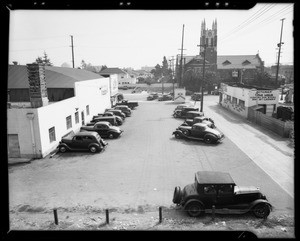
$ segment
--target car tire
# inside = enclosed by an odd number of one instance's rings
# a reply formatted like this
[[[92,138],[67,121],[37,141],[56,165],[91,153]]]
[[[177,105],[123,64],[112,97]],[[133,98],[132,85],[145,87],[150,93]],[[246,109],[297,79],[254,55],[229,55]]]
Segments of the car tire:
[[[206,136],[205,134],[204,141],[206,144],[210,144],[214,142],[215,140],[215,139],[212,135],[208,134]]]
[[[109,139],[113,139],[114,138],[114,134],[110,133],[108,136]]]
[[[175,134],[175,138],[180,139],[181,137],[179,133],[175,133],[174,136]]]
[[[96,153],[98,151],[98,147],[94,145],[93,145],[89,147],[89,151],[92,153]]]
[[[61,146],[59,149],[59,150],[61,153],[65,153],[67,150],[68,149],[64,146]]]
[[[173,203],[177,204],[181,204],[180,203],[182,196],[182,192],[180,187],[178,186],[176,186],[174,191],[173,198]]]
[[[193,217],[197,217],[201,215],[204,211],[204,208],[202,204],[196,201],[194,201],[190,203],[185,207],[185,209],[187,212],[189,216]]]
[[[253,211],[254,216],[258,218],[267,218],[269,216],[270,212],[270,206],[268,204],[264,203],[260,203],[260,204],[255,205],[252,211]]]

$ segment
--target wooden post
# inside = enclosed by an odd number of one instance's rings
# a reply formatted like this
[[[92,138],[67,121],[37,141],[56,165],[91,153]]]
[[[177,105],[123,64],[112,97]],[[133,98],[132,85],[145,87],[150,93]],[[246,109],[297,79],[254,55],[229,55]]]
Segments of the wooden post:
[[[53,209],[54,215],[54,220],[56,225],[58,225],[58,218],[57,213],[57,209]]]
[[[106,224],[109,224],[109,211],[110,210],[106,209]]]
[[[162,207],[159,207],[159,223],[163,222],[162,221]]]

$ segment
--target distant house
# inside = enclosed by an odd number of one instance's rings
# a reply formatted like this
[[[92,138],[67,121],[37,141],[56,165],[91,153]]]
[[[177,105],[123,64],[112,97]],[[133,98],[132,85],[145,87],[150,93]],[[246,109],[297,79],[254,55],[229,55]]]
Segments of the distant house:
[[[225,81],[230,79],[231,81],[235,79],[238,82],[246,83],[250,83],[254,80],[257,73],[262,73],[264,70],[264,63],[261,59],[258,54],[254,55],[231,55],[217,56],[217,72],[221,82]]]
[[[99,72],[100,75],[104,77],[108,77],[112,75],[117,75],[118,85],[123,86],[125,85],[136,84],[137,80],[136,81],[136,77],[131,78],[130,74],[125,71],[120,69],[121,68],[107,68]]]

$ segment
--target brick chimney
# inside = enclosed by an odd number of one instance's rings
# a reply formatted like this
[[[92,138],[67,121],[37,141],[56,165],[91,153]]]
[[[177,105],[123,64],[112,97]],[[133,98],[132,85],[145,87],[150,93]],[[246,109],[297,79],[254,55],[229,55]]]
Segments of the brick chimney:
[[[32,108],[36,108],[48,105],[49,100],[48,99],[46,84],[45,79],[45,66],[34,63],[32,64],[27,64],[27,68],[29,85],[29,94],[31,105]]]

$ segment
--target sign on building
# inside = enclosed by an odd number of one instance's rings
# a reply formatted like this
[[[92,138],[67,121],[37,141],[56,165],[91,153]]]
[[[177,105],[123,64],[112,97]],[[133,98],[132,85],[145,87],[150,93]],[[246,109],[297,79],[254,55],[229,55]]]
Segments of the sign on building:
[[[185,99],[186,99],[185,95],[185,91],[184,87],[182,90],[181,88],[177,88],[175,89],[174,98],[174,102],[179,103],[185,103]]]

